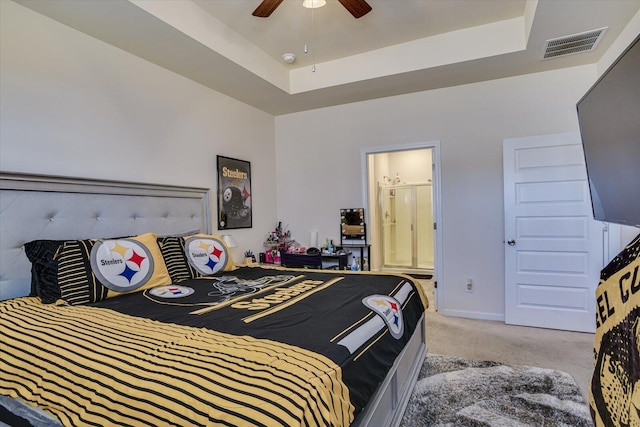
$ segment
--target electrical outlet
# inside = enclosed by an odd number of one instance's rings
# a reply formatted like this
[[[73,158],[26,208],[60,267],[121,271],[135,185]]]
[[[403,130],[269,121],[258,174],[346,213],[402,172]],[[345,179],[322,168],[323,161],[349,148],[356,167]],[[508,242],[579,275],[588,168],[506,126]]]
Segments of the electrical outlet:
[[[467,292],[473,292],[473,285],[472,280],[471,278],[467,278],[466,287]]]

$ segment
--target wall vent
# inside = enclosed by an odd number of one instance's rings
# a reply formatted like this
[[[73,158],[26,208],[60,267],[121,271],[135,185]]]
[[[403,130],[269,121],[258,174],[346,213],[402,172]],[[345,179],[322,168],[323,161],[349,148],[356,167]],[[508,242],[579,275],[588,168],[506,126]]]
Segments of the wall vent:
[[[608,27],[602,28],[562,37],[547,40],[545,43],[542,59],[550,59],[579,53],[588,52],[594,50],[602,38]]]

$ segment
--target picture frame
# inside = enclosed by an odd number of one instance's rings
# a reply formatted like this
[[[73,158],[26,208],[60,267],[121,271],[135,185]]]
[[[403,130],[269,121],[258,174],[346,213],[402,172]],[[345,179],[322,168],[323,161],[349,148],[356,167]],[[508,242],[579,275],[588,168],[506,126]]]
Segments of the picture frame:
[[[251,167],[250,162],[228,157],[217,155],[217,216],[218,230],[222,230],[244,228],[252,228],[252,200],[251,177]]]

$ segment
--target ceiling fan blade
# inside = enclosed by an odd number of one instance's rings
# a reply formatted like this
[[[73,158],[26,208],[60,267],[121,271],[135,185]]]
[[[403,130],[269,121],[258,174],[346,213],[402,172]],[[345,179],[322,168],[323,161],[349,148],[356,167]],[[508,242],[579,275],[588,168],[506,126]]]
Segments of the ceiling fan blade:
[[[270,16],[280,4],[284,0],[263,0],[260,5],[256,8],[252,14],[253,16],[266,18]]]
[[[359,18],[365,15],[372,10],[371,6],[364,0],[338,0],[355,18]]]

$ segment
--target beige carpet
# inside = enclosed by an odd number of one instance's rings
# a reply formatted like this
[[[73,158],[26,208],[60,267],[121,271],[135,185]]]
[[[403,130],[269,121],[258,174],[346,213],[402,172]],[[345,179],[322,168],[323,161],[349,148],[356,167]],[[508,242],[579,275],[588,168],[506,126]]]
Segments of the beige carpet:
[[[593,368],[593,349],[594,335],[592,334],[513,326],[498,322],[446,317],[434,312],[428,312],[426,320],[426,341],[429,353],[479,360],[490,360],[511,365],[525,365],[560,370],[568,373],[575,379],[583,395],[588,398],[588,389]]]
[[[475,360],[490,360],[509,365],[524,365],[559,370],[567,373],[573,377],[578,385],[583,396],[587,398],[593,366],[593,354],[594,334],[573,332],[507,325],[501,322],[468,319],[444,316],[434,311],[436,305],[432,304],[426,316],[426,341],[429,353]],[[432,284],[428,281],[420,280],[430,300],[433,300]]]

